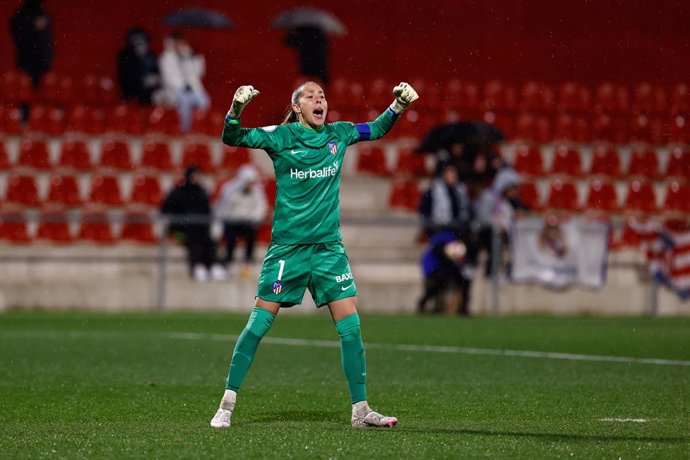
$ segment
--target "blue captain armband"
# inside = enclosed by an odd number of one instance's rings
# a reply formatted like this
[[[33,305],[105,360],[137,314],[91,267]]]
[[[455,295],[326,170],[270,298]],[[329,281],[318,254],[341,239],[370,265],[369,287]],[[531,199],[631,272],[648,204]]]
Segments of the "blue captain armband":
[[[228,112],[225,117],[225,123],[228,124],[239,124],[239,119],[237,118],[233,118]]]
[[[369,124],[370,123],[359,123],[355,124],[356,129],[359,135],[360,140],[369,140],[371,136],[371,128]]]
[[[392,118],[395,122],[398,119],[400,114],[397,113],[389,106],[386,110],[388,113]]]

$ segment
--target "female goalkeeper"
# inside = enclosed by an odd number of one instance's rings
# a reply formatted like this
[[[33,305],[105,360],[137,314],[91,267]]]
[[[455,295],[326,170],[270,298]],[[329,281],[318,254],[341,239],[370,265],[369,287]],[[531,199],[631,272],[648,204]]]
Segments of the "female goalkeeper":
[[[290,110],[282,125],[259,128],[240,128],[241,111],[259,92],[251,86],[242,86],[237,89],[225,120],[222,138],[225,144],[265,150],[273,162],[277,184],[277,189],[271,242],[264,259],[251,315],[234,348],[224,395],[219,408],[211,422],[212,427],[228,429],[239,389],[251,365],[260,341],[270,328],[280,308],[299,304],[307,287],[317,306],[328,306],[341,342],[342,364],[351,395],[352,409],[351,424],[355,427],[392,427],[398,419],[375,412],[367,404],[365,356],[356,304],[356,289],[339,227],[339,185],[345,149],[358,141],[379,139],[391,129],[403,110],[419,96],[408,83],[401,83],[393,89],[394,103],[373,122],[355,124],[347,122],[325,123],[328,105],[323,89],[315,82],[307,82],[298,87],[292,94]]]

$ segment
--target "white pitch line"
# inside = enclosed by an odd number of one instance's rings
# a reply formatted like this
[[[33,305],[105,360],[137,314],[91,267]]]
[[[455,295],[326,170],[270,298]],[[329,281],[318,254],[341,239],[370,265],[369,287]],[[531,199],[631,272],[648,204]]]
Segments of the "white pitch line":
[[[365,348],[398,351],[440,353],[529,358],[593,362],[612,362],[616,363],[690,367],[690,361],[653,358],[640,358],[620,356],[595,355],[537,351],[443,346],[402,344],[388,344],[365,342]],[[44,338],[100,338],[125,335],[133,335],[140,337],[145,333],[139,332],[123,333],[115,331],[0,331],[0,335],[33,336]],[[148,331],[148,335],[171,339],[191,340],[236,341],[239,336],[235,335],[212,333],[180,332],[164,332]],[[268,336],[261,339],[264,344],[278,345],[335,348],[340,348],[340,341],[273,337]]]
[[[647,419],[635,418],[603,418],[599,420],[602,421],[607,422],[634,423],[645,423],[649,421]]]

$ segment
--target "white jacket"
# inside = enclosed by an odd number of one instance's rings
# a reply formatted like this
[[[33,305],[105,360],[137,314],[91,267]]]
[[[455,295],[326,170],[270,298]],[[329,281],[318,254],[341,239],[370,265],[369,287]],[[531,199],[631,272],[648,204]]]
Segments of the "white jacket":
[[[192,53],[185,55],[181,55],[176,52],[172,43],[168,41],[165,45],[165,49],[159,59],[159,65],[162,83],[162,104],[174,105],[177,94],[188,86],[195,92],[201,92],[206,93],[201,79],[205,74],[205,60],[202,55]]]
[[[255,225],[262,223],[266,217],[268,209],[268,205],[264,187],[258,179],[258,172],[254,166],[250,165],[245,165],[240,168],[236,177],[228,181],[222,186],[220,195],[215,208],[215,213],[217,217],[226,222],[248,222]]]

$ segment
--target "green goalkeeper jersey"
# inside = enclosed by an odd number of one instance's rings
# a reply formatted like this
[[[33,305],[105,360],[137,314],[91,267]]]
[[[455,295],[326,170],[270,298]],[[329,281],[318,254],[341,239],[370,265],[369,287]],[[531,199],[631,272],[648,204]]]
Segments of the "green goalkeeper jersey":
[[[239,120],[226,117],[222,137],[224,144],[265,150],[273,161],[277,187],[271,242],[279,244],[311,244],[341,240],[339,187],[344,154],[348,146],[363,140],[376,140],[389,132],[399,116],[389,108],[373,122],[363,123],[338,122],[326,124],[318,131],[298,123],[258,128],[241,128]]]

